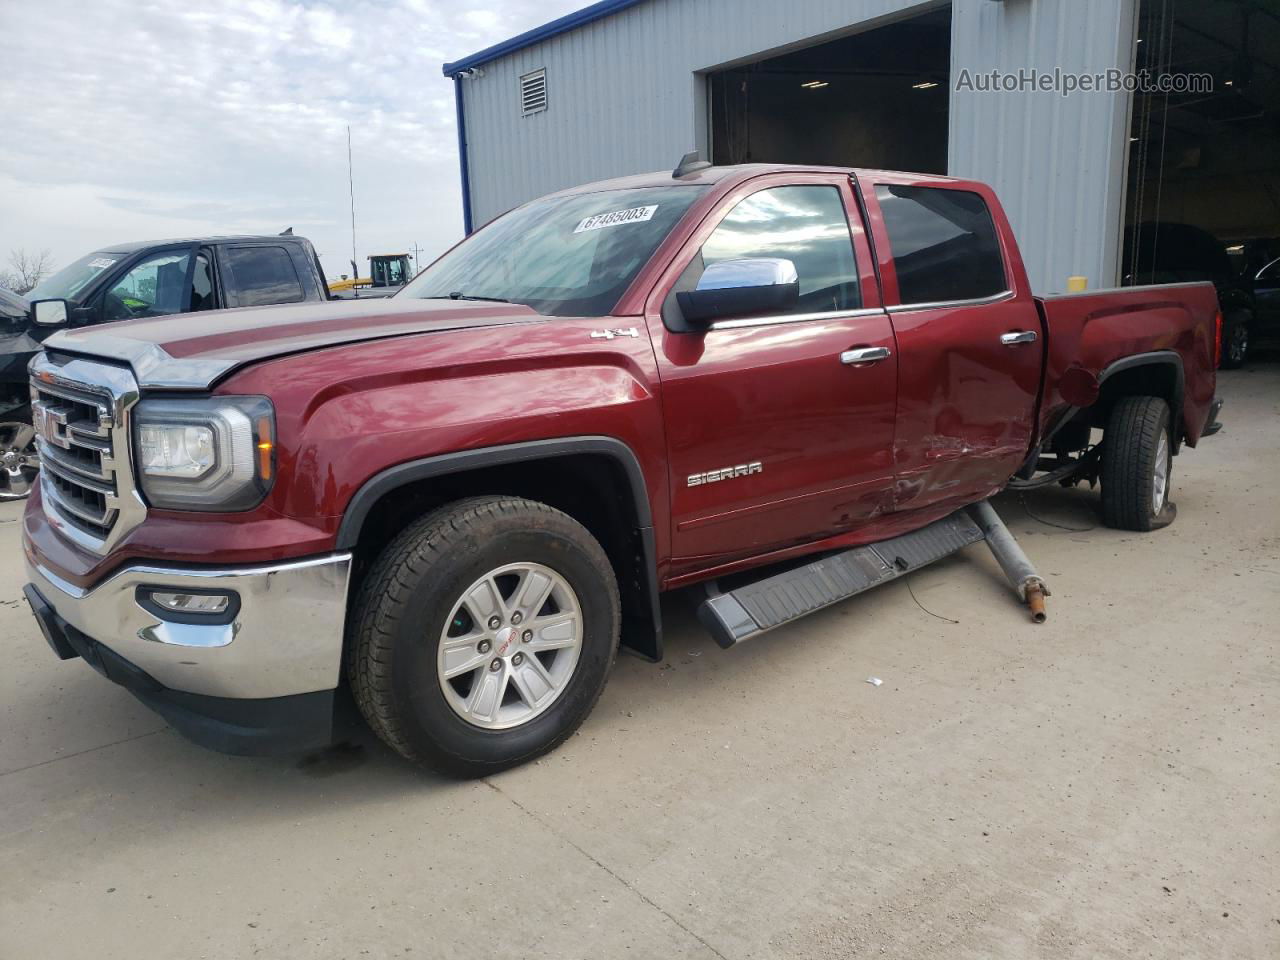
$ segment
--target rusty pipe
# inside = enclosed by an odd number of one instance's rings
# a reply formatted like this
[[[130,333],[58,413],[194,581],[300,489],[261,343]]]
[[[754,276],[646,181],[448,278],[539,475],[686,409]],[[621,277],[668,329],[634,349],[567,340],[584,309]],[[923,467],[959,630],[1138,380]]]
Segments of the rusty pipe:
[[[1027,587],[1025,595],[1026,601],[1030,611],[1032,621],[1037,624],[1044,623],[1047,619],[1047,614],[1045,608],[1045,599],[1046,591],[1043,584],[1038,583]]]

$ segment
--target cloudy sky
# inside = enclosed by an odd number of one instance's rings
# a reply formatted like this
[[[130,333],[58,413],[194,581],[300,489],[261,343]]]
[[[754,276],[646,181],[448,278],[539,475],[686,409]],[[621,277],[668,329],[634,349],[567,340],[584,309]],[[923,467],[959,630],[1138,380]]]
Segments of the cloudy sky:
[[[0,271],[13,248],[50,249],[57,266],[111,243],[178,236],[249,232],[276,233],[288,226],[314,240],[330,278],[349,271],[350,245],[346,126],[352,125],[358,256],[422,247],[424,264],[462,234],[452,82],[442,76],[440,66],[585,5],[589,0],[345,0],[339,3],[274,0],[0,0]]]

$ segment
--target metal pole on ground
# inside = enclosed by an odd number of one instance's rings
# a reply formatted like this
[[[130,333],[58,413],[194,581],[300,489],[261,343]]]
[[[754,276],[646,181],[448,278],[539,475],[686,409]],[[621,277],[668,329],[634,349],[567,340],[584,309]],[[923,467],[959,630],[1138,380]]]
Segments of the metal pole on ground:
[[[982,531],[989,548],[1021,600],[1028,605],[1034,623],[1043,623],[1048,618],[1045,609],[1045,597],[1051,594],[1048,588],[997,513],[987,500],[968,506],[969,514]]]

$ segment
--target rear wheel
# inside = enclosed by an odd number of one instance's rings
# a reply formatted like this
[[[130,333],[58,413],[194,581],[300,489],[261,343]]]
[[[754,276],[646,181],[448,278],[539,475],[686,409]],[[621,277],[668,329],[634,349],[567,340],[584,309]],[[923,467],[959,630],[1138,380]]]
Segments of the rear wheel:
[[[1122,397],[1112,409],[1105,432],[1101,472],[1103,519],[1106,525],[1118,529],[1148,531],[1168,525],[1176,514],[1176,508],[1169,501],[1172,462],[1171,419],[1168,404],[1161,398],[1142,396]]]
[[[620,620],[618,591],[609,559],[590,533],[570,517],[543,504],[514,498],[486,497],[457,502],[433,512],[410,526],[386,548],[369,572],[353,606],[348,636],[348,673],[357,705],[375,732],[406,758],[458,776],[481,776],[525,761],[559,745],[581,724],[600,695],[616,650]]]
[[[28,418],[25,422],[21,420],[0,422],[0,501],[24,499],[29,493],[39,471],[39,458],[35,443],[35,431]]]
[[[1250,345],[1249,316],[1245,314],[1236,314],[1226,320],[1223,330],[1223,344],[1221,362],[1221,367],[1225,369],[1233,369],[1241,367],[1247,361]]]

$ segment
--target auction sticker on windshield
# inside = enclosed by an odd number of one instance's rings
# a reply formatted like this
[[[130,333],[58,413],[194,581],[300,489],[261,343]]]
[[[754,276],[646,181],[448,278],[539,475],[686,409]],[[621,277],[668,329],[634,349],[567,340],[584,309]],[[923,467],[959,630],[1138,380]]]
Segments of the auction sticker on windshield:
[[[105,258],[98,258],[91,261],[87,264],[88,267],[98,269],[104,269],[114,264],[116,260]]]
[[[648,221],[652,219],[659,205],[648,205],[597,215],[583,219],[574,230],[574,234],[614,226]]]

